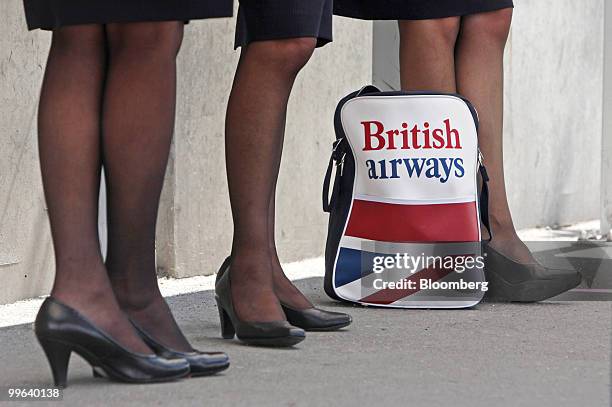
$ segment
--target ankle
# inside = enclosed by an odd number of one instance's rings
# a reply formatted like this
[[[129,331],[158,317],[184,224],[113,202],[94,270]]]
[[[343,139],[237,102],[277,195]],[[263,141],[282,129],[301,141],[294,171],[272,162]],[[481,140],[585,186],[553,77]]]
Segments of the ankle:
[[[230,270],[233,270],[231,275],[239,274],[243,272],[250,273],[257,273],[263,271],[270,270],[273,263],[273,259],[269,252],[266,248],[259,249],[255,248],[249,248],[235,251],[234,250],[231,258]]]
[[[79,309],[83,306],[87,307],[89,305],[106,303],[110,293],[112,296],[112,290],[107,281],[105,285],[103,282],[97,283],[93,280],[79,282],[73,280],[66,284],[60,279],[56,279],[50,294],[51,297],[61,302]]]
[[[282,271],[282,265],[278,256],[274,247],[270,250],[270,262],[273,270],[276,271]]]
[[[507,217],[497,217],[491,214],[490,219],[491,232],[493,236],[493,239],[509,240],[513,239],[518,238],[512,219]]]
[[[88,266],[81,266],[58,264],[56,267],[55,280],[51,292],[51,296],[60,300],[63,298],[83,298],[95,301],[100,296],[106,296],[111,290],[110,284],[106,270],[101,263]]]
[[[161,303],[165,301],[161,295],[155,297],[151,296],[147,298],[130,299],[126,301],[118,300],[121,310],[132,319],[139,321],[150,316],[157,314]]]
[[[163,299],[163,297],[155,280],[155,284],[140,282],[133,282],[128,279],[118,278],[111,278],[111,283],[116,297],[119,304],[122,309],[127,312],[139,312],[147,309],[147,308]]]

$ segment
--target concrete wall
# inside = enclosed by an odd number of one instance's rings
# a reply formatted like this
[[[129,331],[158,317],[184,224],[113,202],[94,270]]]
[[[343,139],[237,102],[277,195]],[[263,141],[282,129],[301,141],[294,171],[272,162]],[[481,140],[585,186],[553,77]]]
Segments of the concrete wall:
[[[233,49],[234,19],[192,22],[188,27],[179,62],[179,100],[175,140],[163,195],[158,232],[158,262],[161,273],[181,277],[214,272],[230,248],[231,222],[226,186],[223,147],[223,123],[226,103],[238,55]],[[36,106],[50,38],[49,32],[26,32],[21,0],[2,0],[0,4],[0,148],[0,304],[43,294],[49,290],[53,274],[53,252],[40,179],[36,140]],[[321,209],[320,197],[322,180],[333,138],[332,116],[335,105],[341,96],[371,80],[372,24],[338,19],[334,29],[336,41],[318,51],[297,82],[290,104],[286,143],[278,196],[278,239],[281,255],[285,261],[317,256],[323,254],[326,220]],[[101,216],[101,233],[106,236]]]
[[[599,218],[599,201],[601,157],[603,10],[604,0],[591,0],[580,2],[568,0],[516,0],[512,32],[507,49],[505,91],[505,153],[506,181],[510,203],[517,227],[563,224]],[[374,56],[373,75],[376,85],[387,88],[399,88],[398,35],[396,22],[376,22],[374,26]]]
[[[47,290],[51,281],[53,261],[48,224],[41,184],[36,141],[36,105],[49,41],[49,37],[43,33],[27,33],[20,0],[5,0],[0,2],[0,103],[0,303],[37,295]]]

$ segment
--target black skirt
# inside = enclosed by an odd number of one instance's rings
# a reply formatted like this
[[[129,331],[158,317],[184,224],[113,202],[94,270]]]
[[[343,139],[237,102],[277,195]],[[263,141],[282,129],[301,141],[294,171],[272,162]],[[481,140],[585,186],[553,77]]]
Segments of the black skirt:
[[[118,23],[156,21],[183,21],[219,17],[230,17],[233,12],[233,0],[24,0],[25,12],[29,30],[40,28],[50,30],[69,25]]]
[[[413,20],[432,19],[467,15],[503,9],[513,7],[513,0],[334,0],[334,14],[342,16],[368,20]]]
[[[259,41],[306,37],[317,38],[317,46],[325,45],[332,40],[332,34],[333,0],[240,0],[236,30],[235,47],[245,46],[254,41]]]

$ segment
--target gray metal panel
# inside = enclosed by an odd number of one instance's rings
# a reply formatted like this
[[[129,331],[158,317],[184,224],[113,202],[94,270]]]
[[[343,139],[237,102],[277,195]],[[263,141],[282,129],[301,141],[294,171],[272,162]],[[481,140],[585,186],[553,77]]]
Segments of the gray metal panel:
[[[612,0],[605,0],[604,27],[604,63],[603,86],[603,109],[602,154],[601,183],[601,228],[602,234],[607,235],[612,240],[611,228],[612,222]]]

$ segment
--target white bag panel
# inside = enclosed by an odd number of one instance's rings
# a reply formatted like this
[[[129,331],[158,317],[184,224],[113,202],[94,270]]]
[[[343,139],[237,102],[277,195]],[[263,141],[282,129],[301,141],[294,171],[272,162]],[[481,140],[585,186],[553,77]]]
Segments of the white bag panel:
[[[394,96],[365,96],[353,99],[347,102],[342,109],[341,116],[342,125],[355,157],[356,169],[356,177],[354,195],[364,199],[391,202],[437,203],[464,202],[474,201],[478,198],[476,181],[478,141],[476,125],[470,110],[465,102],[457,97],[445,95],[398,95]],[[423,131],[425,122],[429,123],[430,137],[430,146],[441,146],[440,137],[436,141],[433,135],[434,129],[444,141],[444,148],[414,149],[412,143],[412,129],[415,124]],[[378,133],[379,125],[372,122],[381,123],[384,129],[381,135],[385,140],[385,149],[371,151],[364,151],[366,144],[366,125],[370,127],[370,133]],[[391,130],[408,130],[408,149],[402,149],[404,142],[404,134],[397,134],[394,138],[395,149],[389,149],[388,135],[384,132]],[[448,148],[448,132],[445,120],[449,120],[450,128],[458,131],[461,148]],[[421,164],[425,160],[421,174],[417,177],[415,171],[411,177],[405,165],[404,158],[412,166]],[[368,176],[374,167],[377,176],[381,176],[381,163],[384,159],[387,179],[372,179]],[[393,174],[391,160],[403,160],[395,165],[397,178],[391,178]],[[439,178],[428,178],[425,174],[434,175],[433,165],[437,165]],[[371,147],[377,148],[379,137],[372,137]],[[424,145],[424,136],[421,131],[418,135],[418,143]],[[451,147],[456,147],[455,134],[451,133]],[[403,123],[407,123],[407,129],[403,128]]]

